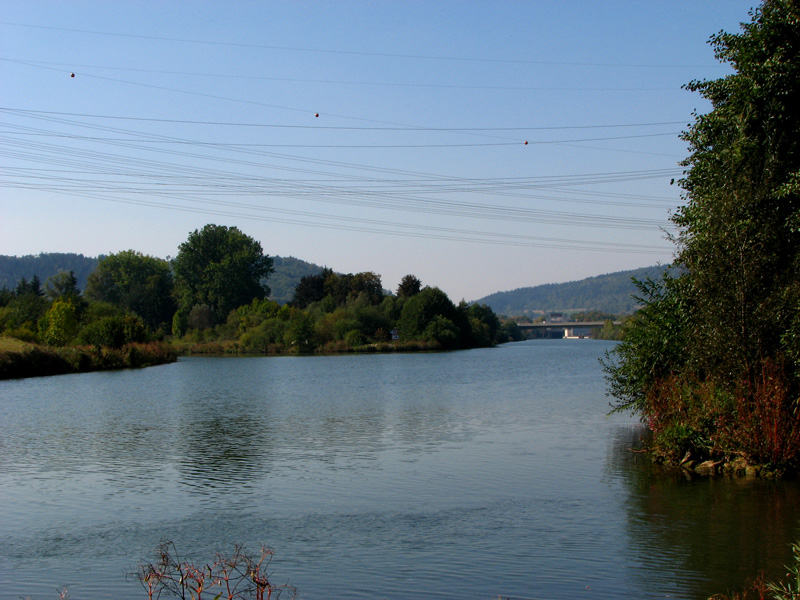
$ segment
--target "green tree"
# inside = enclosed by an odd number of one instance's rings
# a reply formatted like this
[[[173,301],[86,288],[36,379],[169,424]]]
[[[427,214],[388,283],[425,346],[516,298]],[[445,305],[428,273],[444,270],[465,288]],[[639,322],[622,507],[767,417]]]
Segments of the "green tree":
[[[133,250],[127,250],[103,257],[99,261],[98,266],[89,276],[85,295],[89,300],[113,303],[125,310],[135,312],[153,331],[171,322],[176,307],[173,297],[173,278],[169,263],[165,260],[142,254]]]
[[[38,278],[34,277],[34,284],[27,281],[24,277],[20,279],[8,304],[0,310],[0,330],[6,335],[35,342],[37,335],[37,324],[39,320],[49,309],[49,303],[42,295],[38,283]]]
[[[144,323],[139,317],[131,315],[123,316],[115,315],[104,317],[90,323],[82,329],[78,335],[78,339],[80,343],[101,347],[120,348],[129,343],[148,341],[148,337]]]
[[[324,268],[322,272],[317,274],[303,276],[295,288],[293,297],[291,304],[298,308],[304,308],[313,303],[321,301],[326,295],[325,286],[326,279],[335,273],[330,269]]]
[[[421,282],[416,276],[409,274],[403,277],[397,289],[397,296],[401,298],[407,298],[418,294],[421,290]]]
[[[53,303],[45,315],[40,319],[38,324],[40,340],[46,344],[54,346],[64,346],[72,341],[78,331],[78,320],[76,312],[76,307],[73,301],[68,298],[58,298]]]
[[[677,276],[639,283],[645,307],[626,325],[626,337],[605,363],[611,393],[619,400],[618,408],[633,408],[649,421],[658,438],[700,447],[702,452],[738,453],[757,460],[773,460],[782,453],[763,449],[770,435],[781,448],[797,426],[796,401],[800,380],[800,164],[800,5],[791,0],[765,0],[738,34],[720,32],[710,39],[717,59],[732,66],[733,74],[718,79],[691,82],[686,87],[711,102],[710,112],[696,115],[693,125],[682,136],[689,146],[685,177],[681,181],[685,203],[672,218],[678,229],[676,258]],[[786,458],[800,450],[795,447],[781,451]]]
[[[230,311],[251,302],[254,298],[263,299],[269,295],[269,287],[262,283],[273,270],[271,258],[263,253],[260,243],[243,233],[238,228],[208,224],[203,229],[192,232],[186,241],[180,245],[178,254],[173,262],[175,277],[176,295],[180,308],[188,312],[196,305],[206,304],[212,308],[218,321],[224,323]]]
[[[459,347],[467,345],[469,337],[469,324],[466,314],[459,310],[441,289],[434,287],[426,287],[417,294],[407,300],[403,306],[399,323],[400,335],[405,339],[413,339],[424,338],[427,334],[429,338],[434,339],[438,336],[438,332],[453,331],[445,321],[449,321],[454,327],[457,333],[456,340],[451,342],[448,335],[447,343],[449,347]],[[432,330],[427,328],[436,321]]]
[[[683,164],[689,169],[681,184],[685,192],[686,203],[673,218],[679,229],[677,263],[685,266],[696,324],[694,353],[708,370],[752,375],[760,361],[781,351],[781,332],[789,330],[800,299],[800,66],[799,5],[789,0],[768,0],[752,14],[752,22],[743,24],[741,34],[719,33],[710,39],[717,59],[734,67],[734,74],[716,80],[691,82],[687,87],[710,101],[713,108],[709,113],[696,116],[694,125],[682,136],[690,145],[690,154]]]
[[[60,271],[59,273],[50,277],[46,280],[44,294],[48,299],[53,300],[61,298],[68,298],[76,301],[80,295],[80,291],[77,286],[77,279],[72,271]]]
[[[32,279],[29,281],[24,277],[20,278],[17,284],[15,291],[17,297],[28,295],[43,296],[43,292],[41,288],[40,280],[37,275],[33,275]]]
[[[489,306],[485,304],[472,304],[467,307],[465,303],[461,310],[466,310],[471,324],[471,346],[490,346],[499,341],[498,337],[501,326],[499,318]]]

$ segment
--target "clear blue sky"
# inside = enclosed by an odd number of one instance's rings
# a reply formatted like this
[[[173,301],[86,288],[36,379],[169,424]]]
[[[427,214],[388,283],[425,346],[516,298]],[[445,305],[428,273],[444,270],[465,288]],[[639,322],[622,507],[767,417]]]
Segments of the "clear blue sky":
[[[736,0],[468,2],[265,2],[1,1],[0,8],[0,255],[76,252],[92,256],[131,249],[159,257],[174,256],[189,233],[209,223],[235,226],[260,241],[266,254],[297,257],[344,272],[376,271],[390,290],[409,272],[456,299],[472,300],[499,291],[669,262],[674,248],[665,239],[670,213],[680,202],[678,163],[687,152],[678,135],[707,104],[680,86],[693,79],[716,78],[730,72],[715,61],[707,38],[721,29],[737,32],[753,3]]]

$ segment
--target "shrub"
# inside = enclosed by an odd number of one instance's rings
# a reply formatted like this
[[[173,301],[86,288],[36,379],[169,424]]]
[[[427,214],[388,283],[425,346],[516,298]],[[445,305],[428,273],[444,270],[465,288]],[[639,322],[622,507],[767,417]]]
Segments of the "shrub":
[[[242,546],[236,545],[230,555],[217,554],[211,562],[196,563],[180,559],[174,544],[164,540],[158,547],[154,562],[142,563],[136,571],[130,574],[138,580],[151,600],[167,593],[180,598],[190,598],[200,600],[206,591],[211,598],[224,598],[230,600],[260,600],[278,598],[285,591],[292,598],[296,597],[296,590],[287,584],[279,586],[271,582],[267,570],[274,552],[269,548],[262,546],[260,553],[257,557],[245,553]]]

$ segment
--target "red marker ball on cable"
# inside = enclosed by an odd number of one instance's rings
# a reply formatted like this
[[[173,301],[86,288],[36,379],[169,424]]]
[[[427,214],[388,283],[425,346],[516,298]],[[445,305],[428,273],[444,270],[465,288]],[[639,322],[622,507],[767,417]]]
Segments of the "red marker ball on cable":
[[[315,114],[314,116],[318,118],[319,117],[319,113],[315,113]]]
[[[73,74],[72,72],[70,75],[71,78],[74,78],[75,76],[74,72]]]
[[[524,145],[528,145],[528,141],[526,141],[528,140],[524,141]]]

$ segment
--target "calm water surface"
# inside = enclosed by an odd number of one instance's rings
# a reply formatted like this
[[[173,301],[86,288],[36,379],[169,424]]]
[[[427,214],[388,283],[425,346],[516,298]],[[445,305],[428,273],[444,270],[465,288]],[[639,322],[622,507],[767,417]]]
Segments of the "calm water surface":
[[[56,599],[55,587],[68,586],[72,600],[144,598],[138,584],[124,577],[164,539],[172,539],[183,554],[204,561],[240,542],[255,552],[264,543],[277,551],[271,566],[274,582],[294,584],[303,599],[357,598],[491,599],[703,598],[738,586],[761,570],[777,577],[790,556],[787,544],[800,536],[800,490],[795,482],[768,483],[720,479],[691,480],[654,471],[629,451],[639,432],[636,421],[624,415],[609,416],[599,358],[612,344],[598,341],[553,340],[511,344],[492,349],[436,354],[245,358],[185,358],[174,364],[149,369],[0,382],[0,598]]]

